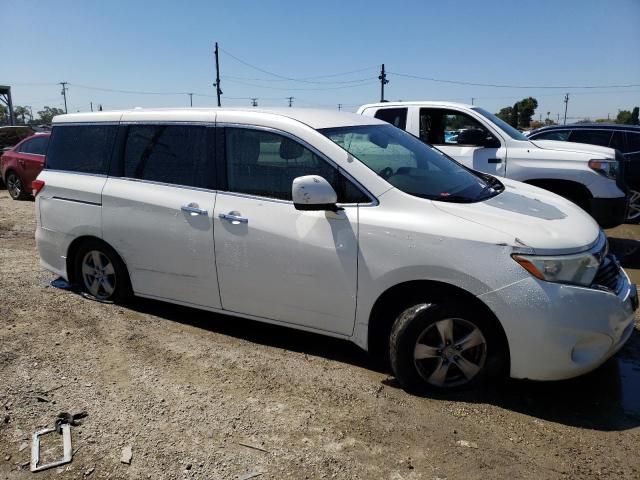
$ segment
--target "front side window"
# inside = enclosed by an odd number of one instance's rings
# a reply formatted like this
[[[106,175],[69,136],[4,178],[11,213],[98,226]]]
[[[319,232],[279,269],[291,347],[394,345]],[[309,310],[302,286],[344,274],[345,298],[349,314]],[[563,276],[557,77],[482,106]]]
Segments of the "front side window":
[[[640,152],[640,133],[627,132],[627,139],[628,145],[626,153],[635,153]]]
[[[426,108],[420,109],[420,138],[427,143],[434,145],[449,145],[482,146],[489,141],[495,142],[495,137],[478,121],[466,114],[453,110]]]
[[[572,131],[568,138],[570,142],[591,144],[608,147],[612,136],[612,132],[605,130],[576,129]]]
[[[486,180],[484,176],[473,173],[441,152],[427,145],[413,136],[403,131],[387,125],[367,125],[322,129],[321,132],[395,187],[404,192],[419,197],[433,200],[466,203],[482,200],[501,192],[504,187],[495,179]]]
[[[114,125],[58,125],[53,127],[46,156],[45,168],[50,169],[93,174],[106,174],[108,167],[118,126]]]
[[[474,107],[471,109],[478,113],[495,125],[498,129],[505,133],[513,139],[523,141],[528,141],[529,139],[523,134],[518,130],[506,122],[499,118],[495,115],[481,108],[477,107]]]
[[[285,136],[270,132],[252,129],[234,128],[225,128],[225,148],[228,190],[234,192],[243,193],[284,200],[292,200],[292,183],[295,178],[307,175],[320,175],[332,185],[338,196],[338,203],[367,203],[371,200],[333,166],[299,143]]]
[[[571,132],[570,130],[554,130],[540,133],[533,136],[532,140],[550,140],[563,141],[567,141],[569,136]]]
[[[407,108],[384,108],[378,110],[374,117],[387,122],[400,129],[406,130],[407,114]]]
[[[207,127],[192,125],[131,125],[129,128],[124,153],[124,170],[122,174],[126,177],[192,187],[213,188],[213,166],[207,162]]]

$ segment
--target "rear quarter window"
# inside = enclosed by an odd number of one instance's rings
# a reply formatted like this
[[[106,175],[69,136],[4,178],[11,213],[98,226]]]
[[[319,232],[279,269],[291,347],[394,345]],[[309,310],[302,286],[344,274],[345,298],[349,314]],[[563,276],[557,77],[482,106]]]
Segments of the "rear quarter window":
[[[94,174],[106,174],[107,172],[118,125],[60,125],[53,127],[47,152],[45,169]]]

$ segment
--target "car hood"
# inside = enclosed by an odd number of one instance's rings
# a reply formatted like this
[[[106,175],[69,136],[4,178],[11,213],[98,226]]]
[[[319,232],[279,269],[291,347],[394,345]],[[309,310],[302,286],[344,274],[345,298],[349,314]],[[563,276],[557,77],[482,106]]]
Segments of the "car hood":
[[[509,243],[516,247],[529,248],[538,253],[570,253],[586,249],[597,240],[600,228],[590,215],[571,202],[551,192],[523,183],[501,179],[506,189],[497,196],[475,203],[461,203],[433,202],[436,208],[453,215],[507,234],[509,239]]]
[[[596,145],[552,140],[533,140],[532,138],[531,142],[538,147],[544,149],[578,152],[594,155],[598,156],[593,158],[615,158],[615,150],[611,148]]]

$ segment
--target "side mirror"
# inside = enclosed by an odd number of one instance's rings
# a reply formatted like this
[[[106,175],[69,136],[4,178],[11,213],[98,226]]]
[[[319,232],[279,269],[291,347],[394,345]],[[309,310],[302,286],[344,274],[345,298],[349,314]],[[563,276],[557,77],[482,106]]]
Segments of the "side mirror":
[[[310,211],[331,211],[336,212],[341,209],[336,205],[337,201],[337,194],[331,185],[322,176],[314,175],[308,175],[295,178],[292,183],[292,197],[294,206],[297,210]]]

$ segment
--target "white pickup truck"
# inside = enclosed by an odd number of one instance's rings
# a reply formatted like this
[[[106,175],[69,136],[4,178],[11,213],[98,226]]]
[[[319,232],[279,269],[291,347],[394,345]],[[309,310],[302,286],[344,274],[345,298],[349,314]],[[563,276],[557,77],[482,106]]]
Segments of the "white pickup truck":
[[[584,144],[544,141],[531,141],[519,131],[489,112],[476,106],[450,102],[428,101],[390,102],[363,105],[358,110],[359,114],[378,118],[405,130],[427,143],[432,145],[464,165],[475,170],[520,181],[546,189],[571,200],[588,212],[604,229],[613,227],[625,222],[628,205],[627,190],[622,179],[622,155],[613,149]]]

